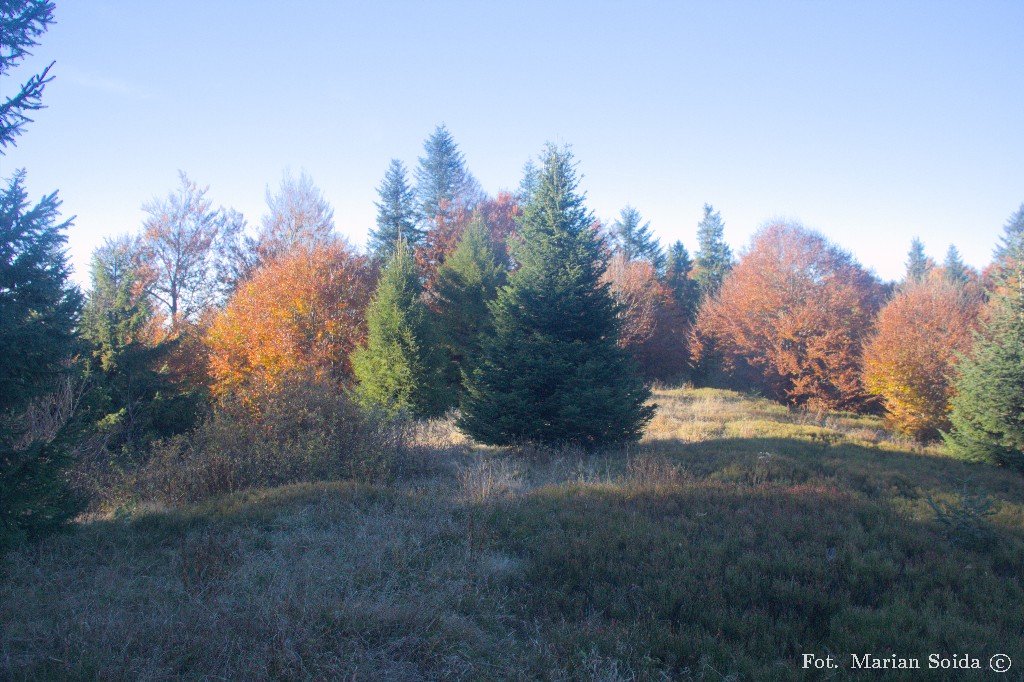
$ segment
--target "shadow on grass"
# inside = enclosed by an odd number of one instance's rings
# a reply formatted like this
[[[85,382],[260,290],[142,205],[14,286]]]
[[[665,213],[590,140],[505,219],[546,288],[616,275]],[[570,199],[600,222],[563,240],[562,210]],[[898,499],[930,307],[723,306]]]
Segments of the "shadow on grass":
[[[516,590],[522,620],[538,626],[551,647],[550,658],[574,661],[581,668],[599,662],[637,678],[718,679],[735,673],[738,679],[806,679],[799,666],[802,653],[832,654],[849,663],[849,653],[873,652],[926,658],[930,653],[968,653],[985,661],[994,653],[1024,654],[1024,549],[1019,539],[1001,536],[999,545],[972,550],[951,543],[936,527],[893,514],[889,506],[821,479],[819,472],[796,469],[750,485],[721,475],[653,490],[638,486],[548,486],[518,499],[490,506],[487,520],[496,549],[524,558],[524,572]],[[761,440],[742,444],[756,454],[781,443]],[[965,679],[962,671],[939,671],[931,679]],[[715,474],[730,471],[737,461],[726,458]],[[835,679],[856,678],[855,672],[839,669]],[[792,454],[795,465],[811,466]]]

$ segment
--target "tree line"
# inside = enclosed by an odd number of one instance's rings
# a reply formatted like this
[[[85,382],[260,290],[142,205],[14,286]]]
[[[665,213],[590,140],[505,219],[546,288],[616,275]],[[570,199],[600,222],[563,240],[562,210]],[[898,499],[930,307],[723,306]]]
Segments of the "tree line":
[[[1024,361],[1024,206],[1011,216],[991,265],[980,273],[965,265],[953,246],[940,266],[928,258],[919,239],[912,242],[903,281],[885,284],[822,234],[791,222],[763,226],[737,258],[727,243],[721,213],[705,204],[693,258],[680,240],[663,247],[638,209],[627,205],[609,226],[589,212],[570,150],[550,145],[526,165],[518,189],[490,196],[479,186],[449,130],[441,124],[428,138],[411,178],[403,162],[391,160],[378,187],[377,220],[363,253],[336,236],[332,209],[307,174],[285,175],[276,191],[267,190],[267,212],[254,229],[233,209],[212,206],[205,189],[182,173],[177,189],[144,205],[146,217],[139,231],[109,239],[93,255],[87,296],[71,284],[56,193],[31,205],[19,170],[0,194],[0,500],[0,543],[41,533],[77,513],[83,500],[69,492],[68,471],[83,459],[136,477],[164,453],[180,462],[217,450],[230,470],[256,450],[231,451],[230,443],[272,433],[275,467],[294,450],[316,459],[366,425],[454,414],[459,428],[479,442],[503,445],[526,442],[600,447],[637,440],[654,409],[648,402],[652,381],[738,387],[813,410],[883,411],[895,428],[921,441],[940,438],[965,457],[1024,469]],[[2,9],[16,48],[4,58],[3,70],[20,61],[52,21],[52,2],[28,0]],[[51,76],[46,71],[31,78],[0,109],[0,150],[15,143]]]

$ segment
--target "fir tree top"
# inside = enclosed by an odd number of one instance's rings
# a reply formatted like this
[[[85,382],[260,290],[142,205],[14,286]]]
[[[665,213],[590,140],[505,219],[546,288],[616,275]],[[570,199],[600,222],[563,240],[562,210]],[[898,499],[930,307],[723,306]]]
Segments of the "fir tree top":
[[[703,206],[704,216],[698,226],[698,249],[695,260],[694,278],[699,284],[703,297],[710,296],[717,292],[732,265],[732,252],[724,238],[724,224],[719,213],[709,204]]]
[[[392,159],[381,184],[377,191],[380,198],[380,202],[375,202],[378,212],[376,221],[377,229],[370,232],[369,246],[372,253],[383,261],[389,259],[394,250],[395,244],[403,239],[415,247],[423,240],[423,232],[417,227],[416,192],[408,183],[406,167],[399,159]]]
[[[911,244],[906,265],[906,272],[905,281],[908,283],[923,281],[934,265],[926,255],[924,249],[924,244],[918,237],[914,237]]]

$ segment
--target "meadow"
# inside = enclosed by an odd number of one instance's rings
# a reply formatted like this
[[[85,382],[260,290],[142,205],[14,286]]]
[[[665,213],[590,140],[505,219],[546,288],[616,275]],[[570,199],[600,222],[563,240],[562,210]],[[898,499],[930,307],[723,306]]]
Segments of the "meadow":
[[[0,679],[135,680],[180,679],[529,680],[618,680],[989,679],[988,660],[1000,652],[1015,660],[1007,680],[1024,670],[1024,482],[1019,473],[951,458],[938,446],[926,447],[892,436],[878,417],[796,410],[753,396],[720,390],[679,388],[654,391],[657,412],[641,442],[624,449],[587,452],[575,448],[485,447],[469,443],[445,420],[418,424],[387,482],[322,481],[243,491],[181,506],[128,505],[79,520],[70,531],[5,554],[0,571]],[[848,669],[851,653],[909,657],[968,655],[980,659],[983,670],[860,671]],[[821,672],[801,667],[805,653],[834,657],[840,668]]]

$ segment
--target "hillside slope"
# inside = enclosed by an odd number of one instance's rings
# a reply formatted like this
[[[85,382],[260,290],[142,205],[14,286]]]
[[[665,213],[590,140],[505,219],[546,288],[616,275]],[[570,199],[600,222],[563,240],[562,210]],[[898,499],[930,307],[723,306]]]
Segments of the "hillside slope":
[[[725,391],[677,389],[655,393],[660,409],[642,443],[628,450],[587,455],[575,450],[472,448],[440,423],[423,429],[398,482],[390,487],[331,481],[236,494],[180,510],[140,509],[82,523],[74,532],[5,556],[0,587],[0,679],[601,679],[806,680],[802,654],[833,655],[840,665],[830,679],[862,678],[849,667],[851,653],[918,658],[926,669],[929,654],[977,657],[985,670],[925,669],[926,679],[982,679],[992,655],[1003,652],[1024,668],[1024,480],[1011,472],[963,462],[889,439],[878,420],[846,415],[813,415]],[[922,673],[882,672],[867,673],[874,679],[922,679]]]

